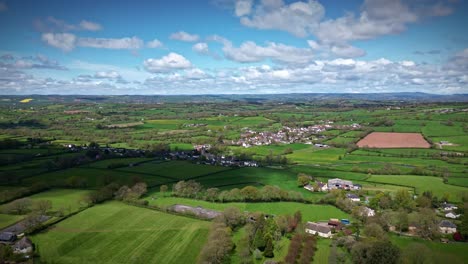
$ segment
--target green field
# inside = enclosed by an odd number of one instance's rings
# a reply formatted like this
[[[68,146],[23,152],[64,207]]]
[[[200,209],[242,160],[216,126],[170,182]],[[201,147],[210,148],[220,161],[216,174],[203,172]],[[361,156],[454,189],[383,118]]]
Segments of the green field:
[[[432,255],[431,257],[434,261],[434,263],[458,263],[465,263],[468,258],[468,244],[464,243],[452,243],[446,244],[434,241],[435,242],[418,239],[408,237],[404,237],[393,235],[390,237],[392,242],[403,250],[411,244],[422,244],[426,246],[430,251]]]
[[[369,182],[370,181],[411,186],[416,188],[416,193],[420,194],[425,191],[429,190],[433,192],[433,194],[441,198],[445,194],[449,194],[449,200],[455,202],[460,202],[461,200],[460,193],[468,191],[468,189],[466,188],[443,183],[442,178],[423,176],[394,175],[389,176],[387,175],[374,175],[369,178]]]
[[[48,191],[42,192],[28,197],[33,201],[44,200],[48,200],[52,202],[52,211],[56,211],[62,209],[69,209],[70,212],[76,211],[82,206],[80,202],[83,197],[91,191],[87,190],[63,189],[55,189]]]
[[[268,202],[246,203],[214,203],[205,201],[174,197],[159,197],[154,194],[145,199],[149,201],[149,205],[156,205],[162,207],[170,206],[176,204],[180,204],[192,206],[202,206],[202,207],[221,211],[229,207],[238,207],[241,211],[256,212],[262,212],[267,214],[280,215],[291,215],[300,210],[302,214],[303,221],[312,221],[327,220],[331,218],[349,218],[350,216],[335,207],[327,205],[307,204],[291,202],[274,202],[266,203]],[[154,200],[150,197],[156,197]]]
[[[19,215],[15,215],[3,214],[0,213],[0,229],[7,227],[23,219],[23,216]]]
[[[329,259],[330,252],[330,248],[331,240],[329,239],[319,239],[321,238],[317,239],[317,250],[314,256],[313,263],[317,264],[328,263]]]
[[[105,204],[92,207],[58,224],[46,232],[33,236],[32,240],[37,246],[41,261],[49,263],[192,263],[196,262],[197,257],[206,240],[210,223],[189,218],[166,214],[146,209],[130,206],[116,202],[110,202]]]

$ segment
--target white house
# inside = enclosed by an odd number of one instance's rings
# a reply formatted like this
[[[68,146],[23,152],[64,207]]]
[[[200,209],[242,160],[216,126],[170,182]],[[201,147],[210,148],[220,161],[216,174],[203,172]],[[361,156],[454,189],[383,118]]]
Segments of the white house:
[[[364,211],[363,209],[365,216],[366,214],[368,218],[369,217],[375,216],[375,210],[372,209],[368,207],[364,207]]]
[[[330,190],[333,189],[342,189],[349,190],[353,189],[353,185],[352,181],[344,180],[337,178],[333,179],[329,179],[328,182],[328,186]]]
[[[446,203],[445,202],[442,206],[443,210],[445,211],[449,211],[458,209],[458,207],[452,204]]]
[[[358,195],[349,193],[347,195],[346,193],[346,198],[349,199],[354,202],[360,202],[360,199]]]
[[[459,215],[457,215],[452,212],[450,212],[446,214],[445,215],[446,218],[456,219],[461,216]]]
[[[457,226],[450,221],[448,220],[442,220],[439,225],[440,232],[444,234],[452,234],[457,232]]]
[[[13,247],[14,253],[19,254],[25,254],[32,253],[33,251],[33,245],[31,241],[26,237],[23,237],[22,239],[15,243]]]
[[[321,237],[329,238],[332,236],[331,229],[331,228],[326,225],[322,225],[317,223],[311,222],[307,222],[306,224],[305,231],[310,234],[314,235],[317,234]]]

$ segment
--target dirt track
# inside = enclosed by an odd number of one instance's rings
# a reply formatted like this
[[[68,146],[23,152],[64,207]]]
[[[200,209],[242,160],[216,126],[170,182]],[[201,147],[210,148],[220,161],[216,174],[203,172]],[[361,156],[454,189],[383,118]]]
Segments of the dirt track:
[[[378,132],[373,132],[358,142],[357,145],[359,147],[382,148],[430,148],[430,144],[426,141],[420,133],[400,133]]]

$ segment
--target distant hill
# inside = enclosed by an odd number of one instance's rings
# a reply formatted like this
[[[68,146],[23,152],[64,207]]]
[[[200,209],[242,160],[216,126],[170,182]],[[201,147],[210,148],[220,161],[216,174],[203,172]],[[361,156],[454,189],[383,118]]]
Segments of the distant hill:
[[[112,95],[108,96],[70,95],[28,95],[29,98],[33,99],[35,103],[54,102],[66,102],[101,103],[105,102],[126,103],[153,103],[176,102],[233,102],[240,101],[255,104],[259,104],[269,102],[285,102],[294,103],[319,101],[361,101],[424,102],[468,102],[468,94],[441,95],[415,92],[403,92],[401,93],[305,93],[283,94],[236,94],[190,95]],[[6,95],[0,96],[0,104],[19,102],[25,98],[25,95],[20,96]]]

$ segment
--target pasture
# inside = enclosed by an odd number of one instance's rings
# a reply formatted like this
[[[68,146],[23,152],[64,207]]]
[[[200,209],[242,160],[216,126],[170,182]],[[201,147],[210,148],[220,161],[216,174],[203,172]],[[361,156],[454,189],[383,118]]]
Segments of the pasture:
[[[171,215],[147,209],[127,205],[117,202],[110,202],[105,204],[94,206],[58,224],[46,232],[30,237],[37,246],[41,261],[48,263],[195,263],[198,255],[206,240],[210,223],[185,217]]]
[[[399,175],[398,175],[373,175],[367,180],[377,182],[393,184],[409,186],[416,188],[416,193],[421,194],[425,191],[432,191],[434,195],[438,196],[440,198],[444,196],[444,195],[448,195],[449,201],[456,202],[460,202],[461,200],[460,194],[468,191],[467,188],[443,183],[442,178],[426,176]]]
[[[292,215],[297,211],[301,211],[302,215],[303,221],[312,221],[327,220],[331,218],[349,218],[349,215],[333,206],[312,204],[307,204],[292,202],[266,202],[246,203],[242,202],[228,203],[216,203],[205,201],[175,197],[163,197],[156,195],[157,198],[153,200],[150,197],[146,198],[150,205],[154,205],[162,207],[171,206],[175,204],[180,204],[192,206],[200,206],[204,208],[222,211],[229,207],[238,207],[241,211],[256,212],[262,212],[266,214],[281,215]],[[156,196],[152,194],[151,196]]]

